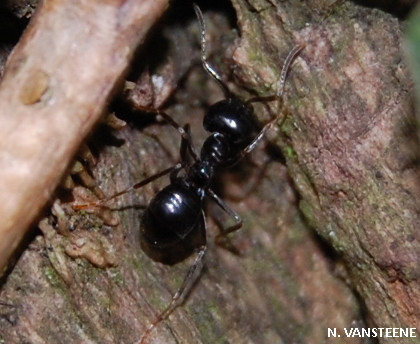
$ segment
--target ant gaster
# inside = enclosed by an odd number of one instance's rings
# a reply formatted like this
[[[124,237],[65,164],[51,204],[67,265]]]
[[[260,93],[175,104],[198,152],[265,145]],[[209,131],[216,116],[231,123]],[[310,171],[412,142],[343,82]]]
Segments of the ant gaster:
[[[143,251],[155,260],[169,264],[174,264],[186,258],[194,251],[197,255],[181,286],[173,296],[171,302],[150,325],[141,337],[139,344],[143,344],[149,334],[159,323],[167,318],[183,302],[191,287],[201,271],[206,250],[206,225],[203,207],[204,198],[210,197],[228,214],[234,219],[235,224],[222,230],[216,238],[216,242],[222,243],[228,234],[241,228],[242,221],[239,215],[225,204],[210,187],[217,171],[236,162],[254,149],[268,131],[281,117],[280,113],[258,132],[251,103],[272,101],[276,100],[280,103],[288,70],[291,64],[304,46],[298,45],[290,51],[284,63],[278,85],[278,93],[273,96],[251,98],[245,102],[233,96],[216,71],[208,64],[206,56],[206,30],[202,12],[197,5],[193,4],[201,28],[201,59],[204,70],[219,84],[226,98],[210,106],[204,117],[203,126],[211,134],[204,142],[199,155],[194,149],[188,124],[181,128],[171,117],[161,110],[152,110],[178,130],[182,137],[180,149],[181,162],[132,186],[105,199],[95,202],[75,206],[80,209],[97,206],[132,190],[137,189],[165,175],[170,174],[170,184],[164,188],[152,199],[142,215],[140,233]],[[194,162],[189,162],[189,155]],[[179,176],[181,170],[186,172]]]

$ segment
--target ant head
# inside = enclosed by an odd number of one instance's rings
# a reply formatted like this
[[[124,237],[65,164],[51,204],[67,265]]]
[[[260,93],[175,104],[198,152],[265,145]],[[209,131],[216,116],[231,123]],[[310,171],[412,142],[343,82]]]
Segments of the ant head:
[[[220,133],[226,137],[239,149],[245,148],[252,140],[255,136],[257,125],[254,118],[253,109],[250,105],[237,98],[227,98],[229,99],[222,100],[210,106],[204,117],[203,124],[205,130],[212,132],[216,132]]]

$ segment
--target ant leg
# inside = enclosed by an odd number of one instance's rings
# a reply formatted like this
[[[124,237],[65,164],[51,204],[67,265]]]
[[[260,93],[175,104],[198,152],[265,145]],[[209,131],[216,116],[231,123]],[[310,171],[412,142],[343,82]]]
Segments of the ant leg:
[[[188,149],[192,156],[194,160],[195,161],[199,160],[199,156],[194,146],[192,139],[191,131],[190,126],[189,124],[185,124],[183,128],[186,134],[185,137],[183,135],[182,138],[180,149],[180,154],[181,160],[182,162],[186,162],[188,161],[187,154],[187,149]]]
[[[178,171],[185,166],[181,163],[176,164],[176,165],[166,169],[137,183],[128,188],[118,192],[111,196],[107,198],[102,199],[92,202],[81,204],[73,204],[73,208],[81,210],[86,209],[91,207],[95,207],[100,206],[105,203],[120,196],[129,192],[140,188],[155,180],[160,178],[168,174],[173,172]]]
[[[208,189],[207,191],[209,196],[229,215],[234,219],[235,223],[231,226],[227,228],[220,228],[220,233],[216,236],[215,240],[216,244],[230,251],[235,254],[239,255],[241,253],[233,245],[230,241],[228,235],[233,232],[238,230],[241,228],[243,223],[241,217],[232,209],[212,190]]]
[[[187,135],[187,138],[182,137],[182,139],[180,147],[180,151],[181,163],[185,167],[186,167],[190,166],[190,162],[187,155],[187,150],[190,152],[195,162],[196,161],[198,160],[198,155],[196,151],[192,142],[192,138],[189,124],[185,124],[187,125],[184,125],[184,129]],[[176,169],[170,173],[170,179],[171,183],[174,183],[178,176],[180,169]]]
[[[256,172],[251,175],[249,179],[242,188],[240,192],[239,191],[234,194],[229,194],[229,199],[236,201],[240,201],[246,199],[250,193],[254,191],[263,179],[266,174],[269,165],[273,160],[267,156],[262,163],[258,164],[252,161],[250,161],[253,167]]]
[[[278,91],[276,96],[260,97],[252,98],[247,101],[247,103],[269,101],[278,100],[278,110],[277,108],[278,115],[266,124],[260,132],[252,142],[241,152],[240,157],[242,157],[252,151],[261,140],[277,121],[282,117],[282,113],[280,111],[281,106],[282,96],[284,92],[285,82],[292,63],[297,56],[304,47],[304,45],[298,45],[293,48],[289,53],[284,63],[278,84]],[[282,121],[280,125],[282,125],[286,118],[284,115]]]
[[[158,117],[160,117],[178,131],[181,136],[183,141],[186,144],[194,159],[194,160],[198,160],[198,155],[194,147],[193,147],[190,128],[188,124],[183,127],[178,124],[174,119],[165,112],[161,110],[140,106],[136,106],[137,109],[145,112],[154,114]]]
[[[177,308],[182,305],[190,291],[192,287],[199,277],[203,267],[204,263],[204,258],[207,247],[205,243],[198,248],[197,255],[192,266],[189,269],[187,273],[184,278],[182,285],[180,287],[172,297],[172,299],[168,306],[161,312],[145,331],[140,339],[138,344],[143,344],[146,339],[153,330],[161,322],[167,319],[173,312]],[[201,229],[204,235],[207,231],[207,227],[204,214],[202,210],[201,221]]]
[[[160,116],[177,130],[180,134],[182,138],[181,145],[181,154],[182,152],[182,146],[186,144],[185,152],[187,147],[194,159],[194,160],[198,160],[198,155],[192,143],[192,139],[191,132],[189,124],[184,125],[184,127],[181,127],[174,119],[164,112],[156,109],[156,113]]]

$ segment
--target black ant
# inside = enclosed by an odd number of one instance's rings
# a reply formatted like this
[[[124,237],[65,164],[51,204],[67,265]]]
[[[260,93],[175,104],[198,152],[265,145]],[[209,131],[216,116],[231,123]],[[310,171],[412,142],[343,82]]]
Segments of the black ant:
[[[206,197],[212,198],[235,222],[232,226],[224,229],[216,236],[216,242],[222,244],[227,235],[241,228],[242,221],[239,215],[233,210],[211,189],[210,185],[218,171],[237,162],[256,147],[270,128],[281,118],[280,114],[265,125],[259,132],[251,104],[257,102],[280,101],[283,93],[286,77],[291,64],[304,46],[298,45],[290,51],[283,65],[276,96],[256,97],[243,101],[233,96],[216,71],[208,64],[206,56],[206,30],[202,12],[197,5],[193,4],[201,30],[201,61],[206,72],[219,84],[226,98],[210,106],[204,117],[203,124],[206,131],[212,133],[204,142],[199,155],[192,144],[189,125],[181,127],[171,117],[161,110],[152,110],[180,132],[182,138],[180,148],[181,162],[105,199],[76,206],[76,208],[82,209],[107,202],[132,190],[138,189],[163,176],[170,174],[170,184],[164,188],[152,199],[142,215],[140,232],[142,247],[147,255],[160,262],[171,264],[181,261],[195,251],[197,255],[181,286],[173,296],[171,302],[150,325],[140,339],[139,344],[143,344],[149,334],[159,323],[167,318],[176,308],[182,304],[191,287],[201,271],[206,250],[206,225],[203,204]],[[184,174],[179,176],[182,169]],[[176,256],[176,262],[172,259]]]

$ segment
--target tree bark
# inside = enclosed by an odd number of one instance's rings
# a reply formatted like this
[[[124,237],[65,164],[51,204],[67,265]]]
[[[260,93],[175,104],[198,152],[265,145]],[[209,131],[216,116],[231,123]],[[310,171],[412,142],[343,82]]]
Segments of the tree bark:
[[[243,230],[232,235],[233,244],[242,253],[238,256],[212,243],[218,231],[217,220],[227,221],[210,202],[207,207],[208,245],[205,268],[183,305],[151,332],[146,342],[165,343],[336,343],[364,343],[364,338],[345,338],[342,328],[387,327],[417,327],[419,319],[418,248],[418,170],[411,84],[401,56],[401,22],[391,14],[350,3],[246,1],[233,0],[241,39],[230,31],[226,8],[216,11],[204,7],[208,29],[209,58],[215,66],[230,78],[229,87],[244,99],[275,94],[282,64],[289,50],[298,43],[306,45],[289,72],[282,109],[285,120],[277,132],[269,135],[270,143],[266,148],[258,147],[252,155],[220,177],[217,191],[244,220]],[[136,343],[149,325],[171,300],[193,258],[173,266],[155,263],[142,252],[139,240],[140,215],[150,199],[169,180],[162,179],[110,202],[104,210],[77,211],[64,196],[55,201],[51,213],[39,226],[43,234],[36,234],[3,284],[0,294],[0,334],[6,343]],[[162,28],[173,36],[153,36],[138,58],[150,57],[157,67],[143,73],[136,88],[151,93],[147,104],[161,104],[165,99],[153,100],[160,79],[168,97],[174,90],[175,80],[185,79],[165,109],[179,124],[190,123],[197,148],[207,134],[202,129],[203,109],[223,95],[198,65],[198,30],[192,8],[174,2],[173,11]],[[126,114],[126,107],[112,106],[131,124],[118,131],[98,128],[89,141],[98,163],[89,166],[97,184],[105,195],[110,195],[178,162],[180,137],[172,127],[149,121],[150,115],[136,113]],[[110,68],[105,59],[98,72],[95,59],[87,59],[83,68],[91,70],[88,84],[72,81],[79,93],[113,89],[102,74]],[[255,105],[259,120],[264,123],[278,112],[278,103]],[[74,187],[71,196],[78,201],[93,198],[83,187]],[[86,111],[104,107],[97,97],[81,106]],[[123,43],[111,45],[110,56],[118,56]],[[328,328],[337,328],[341,338],[328,338]],[[378,338],[379,343],[395,342],[394,338]],[[34,107],[44,104],[43,92]]]
[[[370,327],[419,327],[420,313],[419,262],[419,194],[418,141],[414,114],[412,84],[402,54],[402,32],[399,20],[386,13],[346,3],[326,15],[318,8],[294,8],[302,17],[292,16],[286,9],[280,12],[280,19],[291,40],[307,45],[293,71],[289,85],[294,86],[287,93],[286,105],[290,113],[282,128],[283,136],[279,136],[279,145],[286,154],[288,168],[301,197],[300,208],[309,222],[326,241],[331,244],[345,263],[352,286],[366,306]],[[245,38],[236,52],[237,60],[249,67],[249,57],[261,51],[261,37],[278,37],[264,27],[275,17],[268,15],[257,24],[248,21],[246,15],[239,18]],[[243,77],[252,82],[256,74],[272,82],[277,77],[268,75],[264,67],[267,63],[261,57]],[[251,8],[259,13],[267,3],[256,1]],[[237,7],[247,14],[245,3],[238,1]],[[394,342],[393,338],[380,338],[381,343]],[[279,46],[285,44],[274,39],[272,45]],[[311,24],[302,23],[302,18]]]

